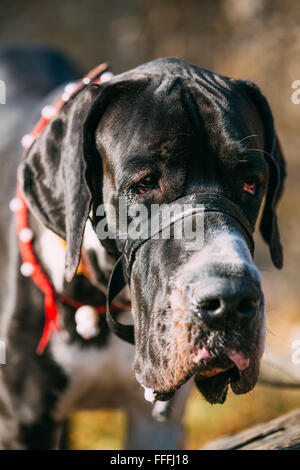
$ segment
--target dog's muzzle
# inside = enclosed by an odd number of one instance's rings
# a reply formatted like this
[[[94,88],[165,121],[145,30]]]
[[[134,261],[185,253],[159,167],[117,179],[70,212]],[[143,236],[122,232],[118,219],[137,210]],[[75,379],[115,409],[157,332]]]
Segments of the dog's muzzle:
[[[170,218],[167,222],[160,219],[156,230],[156,234],[161,233],[166,227],[174,225],[178,221],[199,213],[221,213],[231,217],[237,224],[246,241],[253,258],[254,250],[253,227],[244,213],[232,200],[223,195],[215,193],[198,193],[183,197],[172,202],[168,206],[171,214],[173,207],[180,205],[183,209],[180,214]],[[107,305],[107,311],[106,316],[109,327],[119,338],[134,345],[134,326],[122,324],[116,320],[116,314],[110,310],[110,305],[114,299],[130,280],[132,268],[137,252],[141,246],[149,241],[153,234],[135,239],[128,237],[125,242],[121,243],[121,255],[117,261],[111,274],[108,286]],[[148,219],[142,233],[150,233],[151,220]],[[188,204],[189,210],[184,209]]]

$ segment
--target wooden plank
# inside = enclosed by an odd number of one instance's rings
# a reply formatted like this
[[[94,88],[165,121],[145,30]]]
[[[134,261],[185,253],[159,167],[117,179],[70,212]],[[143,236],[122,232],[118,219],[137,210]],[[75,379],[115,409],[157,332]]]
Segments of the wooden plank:
[[[291,450],[300,450],[300,409],[297,409],[283,416],[262,424],[257,425],[238,434],[229,436],[210,442],[203,447],[204,450],[278,450],[282,449]]]

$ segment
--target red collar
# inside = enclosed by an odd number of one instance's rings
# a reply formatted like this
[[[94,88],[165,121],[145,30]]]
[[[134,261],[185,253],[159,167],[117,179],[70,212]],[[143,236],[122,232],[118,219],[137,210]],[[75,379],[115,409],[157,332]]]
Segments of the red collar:
[[[58,300],[77,309],[85,304],[83,304],[61,293],[56,292],[54,286],[44,272],[34,252],[32,243],[33,233],[28,224],[28,208],[18,183],[16,198],[11,201],[10,207],[15,213],[20,252],[22,260],[21,273],[25,276],[30,277],[35,284],[44,293],[45,319],[45,323],[44,330],[36,351],[39,355],[43,353],[48,343],[53,332],[59,328],[59,317],[56,303]],[[62,96],[57,99],[52,105],[43,107],[42,116],[31,133],[24,136],[22,142],[25,153],[51,120],[56,116],[67,102],[76,95],[84,88],[91,83],[100,83],[104,77],[104,73],[109,74],[107,64],[101,64],[86,75],[83,79],[76,83],[67,85]],[[94,306],[99,314],[106,313],[106,304]],[[121,309],[113,304],[111,308],[116,311]]]

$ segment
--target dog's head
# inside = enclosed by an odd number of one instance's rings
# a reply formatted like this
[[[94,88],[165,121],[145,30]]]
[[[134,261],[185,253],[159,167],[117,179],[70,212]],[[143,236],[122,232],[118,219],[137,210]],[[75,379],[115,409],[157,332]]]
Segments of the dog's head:
[[[170,203],[185,195],[210,191],[234,203],[244,215],[253,231],[265,195],[265,199],[260,228],[263,236],[268,244],[273,262],[278,267],[282,267],[282,253],[276,217],[276,205],[281,193],[285,174],[284,161],[274,129],[272,116],[267,102],[257,87],[249,81],[230,79],[175,59],[162,59],[117,76],[103,85],[92,85],[67,104],[57,118],[52,121],[30,149],[21,165],[19,175],[25,196],[32,211],[44,224],[67,241],[66,262],[66,277],[70,280],[76,271],[86,222],[90,212],[103,202],[117,207],[119,196],[125,197],[128,208],[138,203],[148,207],[152,204]],[[224,208],[223,212],[207,212],[204,221],[204,245],[200,250],[187,251],[185,241],[177,239],[147,241],[137,251],[132,268],[130,283],[136,347],[134,367],[138,381],[161,397],[168,396],[193,375],[201,392],[211,403],[224,402],[229,381],[234,393],[244,393],[252,389],[257,380],[260,360],[264,345],[264,303],[259,272],[254,265],[243,227]],[[122,250],[122,246],[111,239],[106,245],[111,252]]]

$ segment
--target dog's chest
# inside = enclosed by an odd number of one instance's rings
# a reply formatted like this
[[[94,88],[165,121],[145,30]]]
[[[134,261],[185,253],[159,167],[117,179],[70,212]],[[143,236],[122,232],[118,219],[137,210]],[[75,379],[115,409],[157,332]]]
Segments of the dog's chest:
[[[60,420],[77,410],[104,407],[116,407],[125,406],[131,403],[136,394],[141,394],[140,386],[136,382],[132,368],[134,347],[109,334],[108,341],[103,346],[90,345],[87,339],[84,344],[76,342],[69,344],[67,338],[69,330],[62,330],[51,337],[50,348],[54,361],[59,365],[68,378],[68,386],[59,398],[54,412],[56,419]],[[42,233],[39,240],[39,251],[43,264],[46,268],[55,287],[58,292],[62,291],[64,280],[64,246],[55,234],[46,229]],[[86,251],[92,250],[96,254],[101,270],[107,269],[105,253],[93,231],[91,225],[87,223],[83,244]],[[124,320],[130,313],[124,313],[120,315]]]
[[[67,376],[68,380],[68,386],[60,397],[54,413],[57,420],[61,420],[72,412],[83,409],[92,409],[102,407],[119,407],[131,402],[133,400],[136,393],[140,393],[139,387],[135,379],[132,369],[133,355],[134,351],[133,347],[115,337],[110,337],[108,343],[102,348],[68,344],[60,333],[54,335],[51,341],[51,352],[54,360],[62,369]]]

